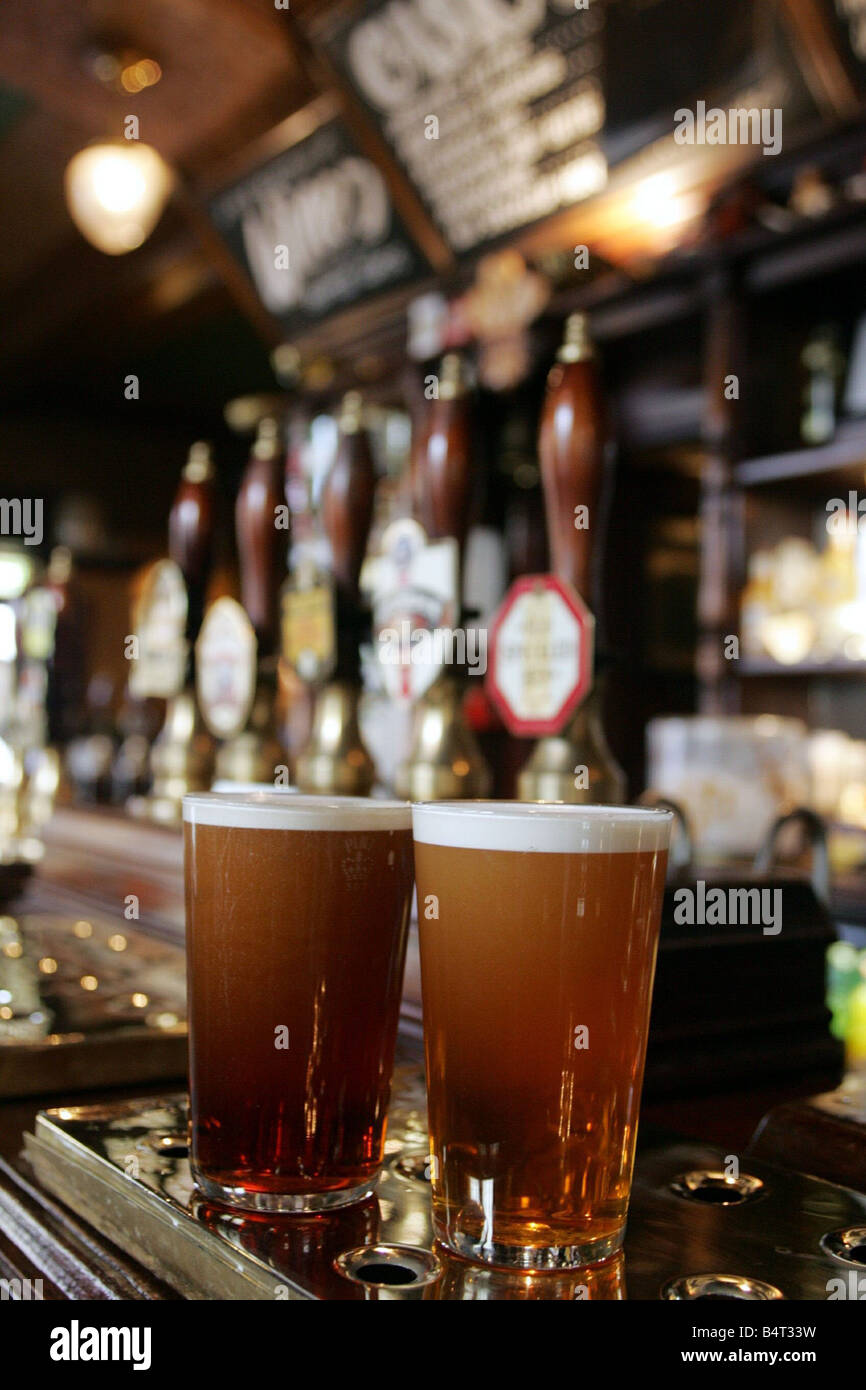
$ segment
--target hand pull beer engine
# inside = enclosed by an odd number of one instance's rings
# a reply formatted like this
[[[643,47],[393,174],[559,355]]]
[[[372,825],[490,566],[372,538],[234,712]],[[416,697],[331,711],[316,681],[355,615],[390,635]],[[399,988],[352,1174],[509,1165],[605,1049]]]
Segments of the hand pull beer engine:
[[[411,522],[395,522],[393,547],[398,554],[401,546],[412,552],[406,565],[407,597],[415,587],[421,603],[405,602],[406,610],[421,608],[438,591],[441,614],[459,618],[461,560],[467,531],[472,459],[471,411],[462,361],[457,354],[449,354],[442,361],[438,397],[432,401],[413,460],[413,494],[423,527]],[[396,775],[396,794],[413,800],[483,797],[489,791],[490,777],[475,737],[463,717],[461,682],[445,671],[442,654],[427,666],[427,683],[416,702],[409,754]],[[425,568],[428,579],[426,594],[421,593]],[[428,606],[427,624],[434,621]]]
[[[594,621],[585,601],[597,605],[600,518],[607,451],[607,429],[600,377],[585,315],[575,314],[567,320],[563,342],[549,376],[540,422],[539,453],[553,575],[518,579],[496,619],[489,688],[513,733],[542,735],[518,778],[518,797],[523,800],[618,803],[625,800],[626,781],[607,744],[601,723],[599,686],[593,687]]]
[[[241,782],[286,782],[284,750],[275,730],[277,687],[277,598],[284,565],[288,526],[282,490],[282,456],[279,425],[270,415],[259,420],[257,435],[241,483],[235,507],[236,538],[240,562],[242,604],[227,596],[217,599],[204,618],[197,648],[198,697],[205,720],[212,734],[222,740],[215,764],[218,779]]]
[[[169,559],[156,562],[139,603],[136,624],[140,647],[137,667],[130,681],[131,692],[142,697],[161,696],[168,700],[164,724],[151,749],[152,790],[147,797],[131,797],[127,807],[132,813],[170,822],[179,818],[184,793],[209,787],[213,762],[213,743],[200,718],[195,695],[194,645],[201,625],[210,566],[214,528],[214,470],[209,444],[198,442],[192,445],[169,516]]]
[[[330,546],[336,605],[337,655],[334,676],[317,695],[310,739],[297,762],[297,783],[303,791],[367,796],[375,780],[375,767],[361,736],[358,717],[360,686],[360,644],[364,622],[358,584],[373,515],[375,472],[369,440],[363,425],[361,396],[351,391],[344,397],[340,414],[337,451],[323,488],[320,512],[322,524]]]

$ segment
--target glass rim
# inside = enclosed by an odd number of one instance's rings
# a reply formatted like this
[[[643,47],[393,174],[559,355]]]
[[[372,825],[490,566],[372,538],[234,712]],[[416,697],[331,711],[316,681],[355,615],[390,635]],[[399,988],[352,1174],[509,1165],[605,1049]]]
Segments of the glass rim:
[[[411,803],[388,799],[295,793],[287,796],[284,791],[268,791],[187,793],[183,798],[183,821],[188,824],[228,828],[347,831],[411,829]]]
[[[421,802],[413,804],[413,833],[416,843],[466,850],[575,854],[590,853],[657,852],[668,850],[674,813],[666,808],[547,802],[468,800],[447,802]]]
[[[648,806],[615,805],[602,803],[536,802],[507,799],[480,798],[476,799],[425,801],[414,801],[411,808],[431,812],[473,814],[493,818],[511,818],[529,815],[537,819],[547,816],[556,819],[564,815],[581,815],[589,819],[630,820],[646,818],[652,820],[673,820],[674,812],[666,807]]]

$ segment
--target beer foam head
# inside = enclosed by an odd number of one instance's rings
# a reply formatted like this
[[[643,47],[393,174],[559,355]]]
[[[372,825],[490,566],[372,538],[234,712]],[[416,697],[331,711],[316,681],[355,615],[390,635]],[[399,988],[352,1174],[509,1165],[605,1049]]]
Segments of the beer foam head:
[[[291,794],[273,789],[268,791],[203,793],[185,795],[183,799],[183,819],[190,824],[239,828],[329,831],[375,831],[406,830],[411,828],[411,808],[408,803],[370,798]]]
[[[631,807],[497,801],[462,801],[417,803],[412,808],[414,840],[421,843],[448,847],[517,852],[581,853],[613,853],[667,850],[669,844],[673,817],[671,811]]]

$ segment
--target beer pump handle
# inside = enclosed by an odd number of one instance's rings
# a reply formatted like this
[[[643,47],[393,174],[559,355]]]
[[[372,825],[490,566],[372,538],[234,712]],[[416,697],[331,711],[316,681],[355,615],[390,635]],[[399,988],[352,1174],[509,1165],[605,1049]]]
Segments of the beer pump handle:
[[[214,495],[214,470],[209,444],[198,442],[192,445],[169,515],[169,555],[181,570],[187,587],[188,605],[187,634],[191,641],[195,639],[203,617],[205,592],[211,564],[215,514]]]
[[[462,361],[457,354],[447,354],[441,366],[438,398],[431,401],[415,461],[417,493],[420,503],[420,520],[430,539],[454,537],[462,552],[466,537],[470,497],[472,452],[471,405],[466,390]]]
[[[242,602],[256,634],[260,655],[272,655],[276,639],[278,590],[284,576],[287,528],[278,525],[279,508],[285,509],[283,486],[283,465],[279,426],[276,420],[267,416],[259,424],[257,437],[238,492],[235,511],[236,538],[240,562]]]
[[[571,583],[591,607],[596,607],[597,594],[593,593],[595,550],[599,540],[601,499],[607,437],[607,429],[601,380],[584,314],[574,314],[566,323],[565,339],[549,375],[540,423],[539,455],[552,569],[558,577]]]
[[[358,583],[372,522],[375,486],[374,464],[369,442],[361,417],[361,398],[355,391],[344,397],[339,424],[339,440],[336,456],[324,484],[321,501],[321,520],[332,551],[333,572],[340,598],[352,608],[358,606]]]

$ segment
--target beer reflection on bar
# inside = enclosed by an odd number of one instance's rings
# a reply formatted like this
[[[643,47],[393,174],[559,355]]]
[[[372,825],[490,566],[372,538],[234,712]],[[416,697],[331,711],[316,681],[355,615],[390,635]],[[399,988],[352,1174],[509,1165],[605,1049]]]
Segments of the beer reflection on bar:
[[[0,1297],[72,1298],[387,1301],[861,1301],[866,1234],[866,318],[866,5],[772,0],[531,0],[300,0],[274,6],[185,0],[182,21],[156,0],[135,6],[10,2],[0,57],[0,189],[3,196],[0,518]]]

